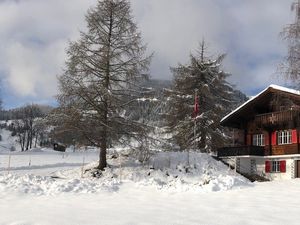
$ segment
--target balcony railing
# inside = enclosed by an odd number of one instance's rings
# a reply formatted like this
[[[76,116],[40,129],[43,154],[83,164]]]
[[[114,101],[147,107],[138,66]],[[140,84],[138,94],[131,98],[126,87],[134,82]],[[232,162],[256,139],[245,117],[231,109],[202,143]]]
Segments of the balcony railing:
[[[264,147],[258,146],[235,146],[233,147],[225,147],[218,149],[217,156],[219,157],[238,156],[248,155],[259,156],[263,156],[265,155],[265,151]]]
[[[299,110],[287,110],[283,111],[269,113],[256,115],[254,120],[256,124],[263,125],[263,126],[270,125],[276,125],[292,121],[297,118],[299,117]]]

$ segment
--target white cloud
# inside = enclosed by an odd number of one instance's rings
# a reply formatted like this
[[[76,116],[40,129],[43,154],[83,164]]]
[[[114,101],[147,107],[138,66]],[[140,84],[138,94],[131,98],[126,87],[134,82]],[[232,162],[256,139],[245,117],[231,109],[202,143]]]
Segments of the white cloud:
[[[0,39],[1,43],[0,48],[0,62],[2,74],[1,75],[4,86],[13,94],[20,98],[51,99],[57,92],[57,85],[56,76],[61,73],[65,57],[65,51],[68,40],[77,38],[79,29],[84,29],[84,15],[87,10],[95,1],[68,0],[64,1],[53,0],[49,1],[43,0],[24,0],[22,1],[2,1],[0,4]]]
[[[134,15],[146,43],[148,43],[149,52],[154,51],[155,55],[151,68],[152,76],[158,78],[172,78],[168,67],[187,62],[190,52],[194,50],[203,37],[207,40],[211,48],[211,52],[227,52],[225,67],[227,71],[233,73],[231,80],[242,90],[249,92],[253,89],[262,88],[270,83],[274,82],[272,75],[276,70],[277,63],[285,53],[285,46],[278,36],[284,25],[291,22],[294,17],[290,10],[291,0],[253,0],[249,1],[231,0],[227,1],[221,0],[131,0]],[[1,76],[4,84],[11,93],[21,98],[32,97],[41,101],[52,98],[57,92],[57,85],[56,76],[61,73],[64,62],[67,41],[78,38],[79,31],[85,28],[84,15],[89,7],[96,4],[97,0],[21,0],[17,1],[3,0],[0,3],[0,66]],[[251,76],[251,83],[246,82]]]
[[[182,1],[176,0],[171,1],[167,0],[134,0],[133,5],[146,41],[149,42],[149,47],[156,52],[156,57],[152,65],[153,75],[158,77],[163,76],[171,77],[169,70],[169,66],[175,66],[179,62],[185,63],[191,50],[195,49],[203,37],[208,41],[212,53],[227,53],[227,58],[225,61],[225,69],[233,74],[231,81],[244,91],[250,93],[252,89],[262,88],[271,83],[279,83],[283,81],[273,79],[279,62],[285,54],[286,49],[285,44],[279,39],[279,33],[285,25],[293,21],[294,15],[290,11],[291,0],[284,1],[280,0],[255,0],[247,1],[233,0],[229,1],[217,0],[218,1],[204,0],[199,1],[193,0]],[[250,77],[252,83],[247,82]]]
[[[23,95],[34,95],[35,93],[34,87],[34,83],[38,77],[37,77],[41,72],[39,66],[36,62],[36,58],[33,51],[23,46],[19,43],[15,43],[10,45],[7,49],[6,60],[7,64],[10,65],[7,69],[9,76],[7,77],[7,81],[10,85],[18,94]]]

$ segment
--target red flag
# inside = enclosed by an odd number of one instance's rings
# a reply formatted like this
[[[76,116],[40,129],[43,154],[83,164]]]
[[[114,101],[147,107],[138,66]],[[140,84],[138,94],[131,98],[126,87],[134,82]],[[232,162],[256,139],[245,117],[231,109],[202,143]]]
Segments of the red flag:
[[[195,95],[194,108],[193,114],[194,118],[196,118],[199,112],[199,102],[198,104],[199,100],[197,95]]]

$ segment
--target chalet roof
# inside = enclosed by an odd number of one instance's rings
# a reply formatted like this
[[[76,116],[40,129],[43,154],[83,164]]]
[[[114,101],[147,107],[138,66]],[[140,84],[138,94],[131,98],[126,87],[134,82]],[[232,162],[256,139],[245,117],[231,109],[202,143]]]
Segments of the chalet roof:
[[[256,104],[261,98],[271,92],[280,92],[285,93],[289,95],[296,96],[300,98],[300,91],[284,87],[277,85],[272,84],[256,95],[244,103],[233,111],[227,115],[220,121],[221,125],[229,125],[227,124],[231,122],[229,121],[233,119],[233,117],[238,117],[238,114],[242,111],[246,109],[250,105]]]

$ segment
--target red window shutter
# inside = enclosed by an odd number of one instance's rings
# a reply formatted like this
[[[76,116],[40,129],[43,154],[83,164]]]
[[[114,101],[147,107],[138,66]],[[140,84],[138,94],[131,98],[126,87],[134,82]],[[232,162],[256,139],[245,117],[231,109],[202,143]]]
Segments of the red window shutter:
[[[269,145],[269,136],[268,132],[264,132],[265,141],[265,145]]]
[[[276,132],[272,132],[271,141],[273,142],[271,144],[273,145],[277,145],[277,133]]]
[[[247,134],[247,144],[246,142],[247,146],[253,145],[252,144],[252,135],[251,134]]]
[[[286,171],[286,161],[284,160],[282,161],[280,161],[280,172],[281,172],[285,173]]]
[[[271,162],[269,161],[265,161],[265,171],[266,173],[270,173],[271,169]]]
[[[297,143],[297,130],[292,130],[292,143]]]

